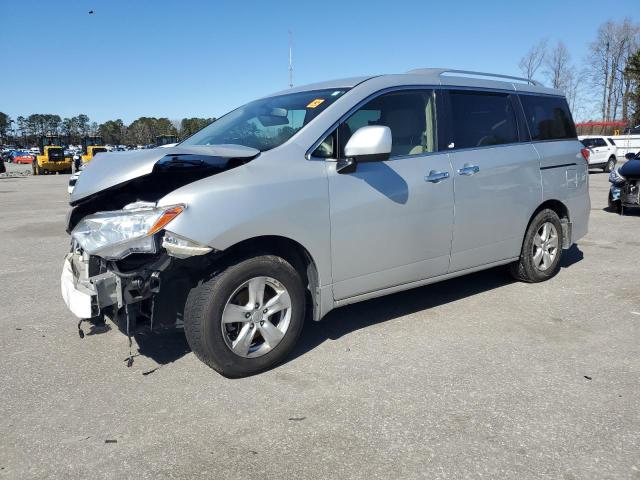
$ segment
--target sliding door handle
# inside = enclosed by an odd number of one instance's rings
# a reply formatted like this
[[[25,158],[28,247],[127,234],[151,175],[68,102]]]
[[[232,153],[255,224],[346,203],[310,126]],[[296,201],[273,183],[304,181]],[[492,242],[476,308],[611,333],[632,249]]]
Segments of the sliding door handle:
[[[425,181],[433,183],[437,183],[450,177],[448,172],[440,172],[433,170],[429,173],[429,175],[425,177]]]
[[[465,164],[462,168],[458,169],[458,174],[461,175],[470,176],[475,174],[479,172],[479,170],[480,170],[478,166],[474,165]]]

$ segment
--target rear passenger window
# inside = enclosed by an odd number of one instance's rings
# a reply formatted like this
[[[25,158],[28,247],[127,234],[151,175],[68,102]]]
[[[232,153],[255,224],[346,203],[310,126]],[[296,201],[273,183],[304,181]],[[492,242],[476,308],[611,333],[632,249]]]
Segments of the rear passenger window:
[[[520,95],[525,115],[531,134],[532,140],[540,140],[575,139],[577,135],[568,105],[565,99],[561,97],[555,97],[528,95]]]
[[[454,145],[455,149],[464,148],[469,148],[514,143],[518,142],[518,132],[515,114],[508,94],[471,92],[461,91],[451,91],[450,96]]]

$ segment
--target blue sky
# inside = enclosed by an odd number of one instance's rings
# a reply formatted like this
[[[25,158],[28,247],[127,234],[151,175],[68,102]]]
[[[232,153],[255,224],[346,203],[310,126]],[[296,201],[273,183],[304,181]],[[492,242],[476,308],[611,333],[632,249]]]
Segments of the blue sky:
[[[288,87],[288,61],[287,30],[294,31],[294,84],[365,74],[402,72],[416,67],[443,66],[518,75],[518,60],[531,46],[545,36],[551,42],[564,41],[576,63],[582,62],[601,22],[628,17],[640,21],[639,0],[593,1],[558,1],[538,0],[525,2],[471,1],[440,2],[420,1],[306,1],[87,0],[0,0],[0,110],[13,117],[35,113],[57,113],[64,117],[85,113],[98,122],[121,117],[127,123],[140,116],[166,116],[174,120],[187,116],[217,116],[253,98]]]

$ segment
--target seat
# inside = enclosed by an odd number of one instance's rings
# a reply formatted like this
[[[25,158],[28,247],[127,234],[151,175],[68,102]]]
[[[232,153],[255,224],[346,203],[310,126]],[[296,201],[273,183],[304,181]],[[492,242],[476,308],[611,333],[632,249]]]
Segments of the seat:
[[[387,126],[391,129],[393,142],[391,154],[392,156],[422,153],[425,150],[422,144],[422,140],[424,133],[424,120],[416,109],[412,108],[403,108],[387,111],[380,123]]]

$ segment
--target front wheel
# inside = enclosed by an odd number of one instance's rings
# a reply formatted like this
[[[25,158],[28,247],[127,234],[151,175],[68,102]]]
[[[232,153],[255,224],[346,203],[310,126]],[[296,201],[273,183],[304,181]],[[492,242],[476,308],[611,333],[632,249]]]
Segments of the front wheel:
[[[550,209],[544,209],[533,218],[526,232],[519,260],[510,266],[510,271],[513,277],[519,280],[532,283],[544,281],[553,277],[559,271],[562,252],[562,226],[558,215]]]
[[[212,368],[227,377],[243,377],[269,369],[284,359],[294,346],[301,332],[305,316],[305,290],[299,273],[285,260],[277,256],[265,255],[246,259],[228,267],[211,278],[202,281],[189,292],[185,307],[184,318],[185,335],[190,346],[198,358]]]

